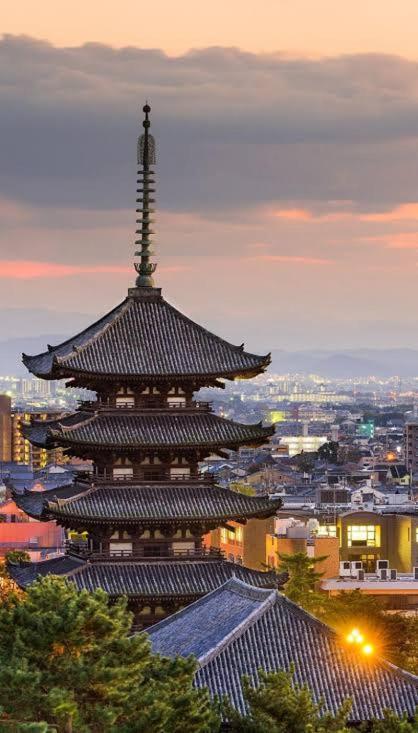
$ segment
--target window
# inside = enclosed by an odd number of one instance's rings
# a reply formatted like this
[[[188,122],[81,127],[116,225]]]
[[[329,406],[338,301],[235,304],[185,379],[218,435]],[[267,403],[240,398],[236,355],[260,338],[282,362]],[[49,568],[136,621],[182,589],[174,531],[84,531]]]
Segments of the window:
[[[186,401],[185,397],[173,396],[175,397],[168,397],[168,406],[171,408],[182,408],[186,407]]]
[[[235,538],[238,543],[242,543],[243,539],[243,528],[240,526],[236,528],[235,533]]]
[[[128,555],[132,554],[132,542],[110,542],[109,545],[110,556],[121,556]]]
[[[114,467],[113,470],[113,479],[121,481],[125,480],[129,480],[129,478],[133,477],[133,468],[131,467]]]
[[[220,535],[221,543],[227,543],[227,532],[228,532],[226,528],[221,528]]]
[[[337,529],[336,525],[322,525],[318,527],[317,536],[318,537],[337,537]]]
[[[178,480],[190,478],[190,468],[188,467],[173,467],[175,468],[170,468],[170,478],[174,479],[178,479]]]
[[[370,547],[380,547],[380,526],[376,525],[352,525],[347,527],[347,533],[348,547],[361,547],[365,546]]]
[[[135,405],[135,397],[133,396],[123,396],[119,397],[120,396],[116,397],[116,406],[119,407],[134,407]]]
[[[418,543],[418,525],[415,530],[415,542]]]

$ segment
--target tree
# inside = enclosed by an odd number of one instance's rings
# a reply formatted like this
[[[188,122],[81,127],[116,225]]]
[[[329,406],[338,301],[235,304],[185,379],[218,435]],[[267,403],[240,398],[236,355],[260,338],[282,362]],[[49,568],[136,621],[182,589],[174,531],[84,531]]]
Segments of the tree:
[[[280,562],[278,569],[279,574],[284,572],[288,574],[288,580],[284,587],[285,595],[291,600],[301,606],[308,611],[318,616],[323,615],[327,597],[317,589],[318,585],[323,573],[317,571],[316,566],[321,562],[325,560],[326,556],[314,558],[310,557],[304,552],[292,554],[278,554]]]
[[[243,716],[233,709],[228,702],[224,703],[224,714],[230,724],[232,733],[349,733],[346,723],[351,706],[351,700],[345,701],[335,716],[323,711],[323,701],[315,702],[311,691],[306,685],[298,685],[294,680],[294,669],[292,666],[289,671],[266,672],[259,670],[259,685],[254,687],[247,676],[243,678],[243,689],[244,697],[248,711],[247,715]]]
[[[371,728],[371,733],[418,733],[418,718],[416,715],[413,721],[409,721],[407,715],[400,717],[396,716],[391,710],[385,710],[384,719],[378,721],[374,721]]]
[[[127,611],[126,598],[109,605],[108,596],[100,589],[92,593],[76,590],[73,584],[61,578],[48,576],[33,583],[24,595],[11,594],[7,603],[0,605],[0,702],[4,720],[8,717],[21,723],[44,722],[56,727],[59,733],[144,733],[151,730],[155,733],[181,733],[185,730],[195,733],[208,733],[219,729],[219,721],[206,691],[192,688],[195,664],[192,659],[164,659],[152,654],[146,633],[131,634],[132,615]]]
[[[418,674],[418,619],[414,617],[406,617],[399,613],[387,614],[381,601],[376,597],[367,595],[357,589],[353,591],[341,593],[328,599],[321,617],[324,621],[341,633],[346,631],[349,627],[358,626],[375,642],[380,654],[395,664],[415,674]]]
[[[303,451],[294,457],[294,461],[297,467],[301,472],[306,473],[311,473],[315,465],[315,461],[317,454],[311,452],[307,453]]]
[[[11,550],[5,554],[5,558],[6,562],[12,564],[16,564],[27,563],[31,562],[30,554],[25,551],[19,550]]]
[[[319,447],[317,452],[318,458],[327,462],[335,464],[338,462],[338,452],[339,446],[338,442],[334,441],[330,441],[325,443]]]

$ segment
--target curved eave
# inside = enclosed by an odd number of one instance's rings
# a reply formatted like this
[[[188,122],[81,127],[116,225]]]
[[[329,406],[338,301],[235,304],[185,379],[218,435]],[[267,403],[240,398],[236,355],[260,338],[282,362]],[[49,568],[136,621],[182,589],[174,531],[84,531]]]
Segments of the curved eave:
[[[23,589],[27,587],[39,577],[51,574],[67,577],[80,590],[93,591],[99,587],[106,591],[110,597],[115,598],[125,595],[132,599],[141,601],[183,599],[192,600],[203,596],[223,583],[228,579],[235,576],[258,587],[276,588],[284,582],[285,578],[274,573],[252,570],[224,560],[218,561],[207,561],[177,560],[166,563],[159,561],[106,562],[90,563],[69,555],[37,563],[8,566],[11,577]]]
[[[245,522],[253,518],[262,519],[270,517],[281,508],[281,500],[277,500],[268,506],[246,512],[233,512],[214,514],[202,513],[202,516],[186,516],[182,514],[163,517],[157,515],[153,516],[118,516],[101,514],[79,515],[59,506],[54,502],[49,502],[45,505],[44,514],[50,519],[54,519],[61,523],[70,527],[74,525],[92,525],[107,523],[114,525],[135,525],[148,526],[177,524],[190,525],[211,525],[215,528],[228,521]]]
[[[137,373],[139,374],[125,373],[113,373],[91,372],[67,367],[56,358],[53,362],[53,369],[47,373],[37,372],[24,361],[25,365],[29,370],[33,374],[39,378],[50,380],[55,380],[72,378],[76,378],[90,381],[112,381],[120,379],[132,382],[139,382],[143,381],[152,382],[160,382],[166,380],[171,380],[184,382],[189,380],[203,382],[206,380],[224,379],[232,381],[236,379],[252,379],[265,372],[271,362],[271,354],[259,357],[259,363],[250,367],[228,371],[205,372],[181,373],[174,372],[172,373],[163,372],[159,374]],[[27,357],[28,360],[33,357]]]
[[[169,451],[177,449],[184,450],[211,450],[215,451],[224,449],[235,450],[242,446],[257,447],[265,443],[267,439],[274,434],[274,426],[272,430],[269,428],[263,428],[264,433],[260,435],[243,437],[239,440],[206,442],[196,443],[147,443],[139,442],[132,444],[104,442],[100,443],[96,442],[78,441],[72,440],[61,435],[54,435],[51,442],[46,443],[40,447],[52,448],[58,446],[71,449],[75,451],[79,450],[83,451],[118,450],[124,451],[151,450]]]

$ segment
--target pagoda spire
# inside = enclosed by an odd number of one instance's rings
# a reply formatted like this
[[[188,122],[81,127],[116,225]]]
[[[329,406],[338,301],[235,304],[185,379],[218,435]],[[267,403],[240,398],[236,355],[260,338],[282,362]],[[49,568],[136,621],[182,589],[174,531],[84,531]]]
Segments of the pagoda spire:
[[[149,132],[150,125],[149,116],[151,109],[147,102],[142,109],[145,115],[143,122],[144,133],[138,138],[137,155],[138,169],[137,192],[139,196],[136,200],[137,206],[136,211],[138,215],[136,222],[137,226],[136,233],[138,237],[134,244],[142,247],[134,253],[136,257],[140,257],[140,261],[134,263],[135,269],[138,274],[136,281],[136,287],[154,287],[153,273],[155,272],[157,265],[149,261],[152,255],[150,237],[153,233],[150,228],[153,221],[150,216],[155,210],[150,206],[155,203],[155,199],[151,197],[155,192],[152,167],[155,163],[155,139]]]

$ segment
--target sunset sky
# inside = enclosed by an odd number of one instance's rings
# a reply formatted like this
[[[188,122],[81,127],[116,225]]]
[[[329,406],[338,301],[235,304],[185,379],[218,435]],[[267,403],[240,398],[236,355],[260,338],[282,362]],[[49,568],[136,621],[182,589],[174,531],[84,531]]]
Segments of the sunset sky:
[[[144,100],[152,105],[152,130],[157,139],[157,279],[167,299],[218,333],[253,350],[409,346],[417,348],[418,200],[418,0],[352,0],[351,4],[328,0],[211,0],[88,2],[6,1],[2,4],[0,54],[0,307],[4,310],[0,336],[65,333],[118,304],[133,283],[135,151]]]

